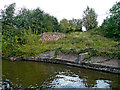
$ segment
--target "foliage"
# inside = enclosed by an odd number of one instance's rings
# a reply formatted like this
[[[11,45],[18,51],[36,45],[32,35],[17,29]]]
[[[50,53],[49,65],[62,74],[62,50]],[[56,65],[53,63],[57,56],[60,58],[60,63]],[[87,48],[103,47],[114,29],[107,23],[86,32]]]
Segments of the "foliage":
[[[98,22],[97,21],[97,14],[96,14],[94,9],[90,8],[87,6],[87,8],[84,12],[83,10],[84,14],[83,12],[83,26],[87,29],[85,30],[89,30],[97,27]]]
[[[43,32],[54,31],[58,31],[56,30],[60,28],[59,27],[58,22],[56,18],[47,14],[46,14],[38,8],[33,10],[22,9],[18,15],[17,15],[16,19],[16,23],[17,27],[22,28],[20,27],[25,27],[23,28],[28,29],[30,26],[33,31],[35,30],[38,30],[38,34],[42,33]],[[17,22],[18,20],[22,23]]]
[[[11,4],[9,6],[6,6],[6,9],[1,11],[1,14],[2,14],[2,24],[3,24],[3,27],[4,25],[13,25],[13,20],[14,20],[15,5],[16,5],[15,3]],[[3,28],[4,28],[4,27]]]
[[[104,21],[101,27],[103,29],[105,36],[110,37],[108,38],[113,38],[115,40],[120,40],[120,2],[119,2],[114,5],[113,6],[110,10],[111,15],[109,16],[111,17],[107,17]]]
[[[67,28],[69,27],[69,23],[67,19],[63,19],[60,21],[61,31],[61,32],[65,32],[63,33],[67,32]]]
[[[6,10],[2,10],[2,19],[3,29],[7,26],[5,25],[9,25],[15,28],[21,29],[25,29],[28,30],[30,26],[33,32],[35,31],[33,30],[38,30],[38,34],[45,32],[51,31],[54,32],[58,30],[59,29],[59,25],[57,20],[54,16],[50,16],[50,15],[45,13],[41,10],[39,8],[32,10],[27,9],[25,8],[21,8],[21,11],[20,9],[16,15],[15,10],[15,3],[11,4],[4,9]]]
[[[10,26],[6,25],[5,29],[2,30],[5,31],[1,33],[3,33],[2,38],[2,53],[3,55],[2,56],[6,58],[13,56],[17,54],[21,53],[18,49],[19,46],[23,43],[21,39],[22,37],[18,31],[18,30]]]
[[[76,19],[72,18],[74,19],[70,20],[69,21],[70,27],[69,25],[70,30],[74,32],[77,31],[82,31],[82,20],[80,19]]]
[[[65,33],[78,31],[82,31],[82,20],[80,19],[75,19],[73,18],[72,20],[62,19],[60,22],[61,30],[60,28],[61,32]]]

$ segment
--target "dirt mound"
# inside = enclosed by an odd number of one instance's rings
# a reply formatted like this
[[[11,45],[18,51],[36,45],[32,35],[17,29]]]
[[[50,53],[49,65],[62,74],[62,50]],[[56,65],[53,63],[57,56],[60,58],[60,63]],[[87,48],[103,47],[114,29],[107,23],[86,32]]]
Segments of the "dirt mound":
[[[43,42],[54,41],[58,40],[62,38],[65,38],[65,35],[63,34],[51,33],[44,32],[43,35],[39,40],[39,41]]]

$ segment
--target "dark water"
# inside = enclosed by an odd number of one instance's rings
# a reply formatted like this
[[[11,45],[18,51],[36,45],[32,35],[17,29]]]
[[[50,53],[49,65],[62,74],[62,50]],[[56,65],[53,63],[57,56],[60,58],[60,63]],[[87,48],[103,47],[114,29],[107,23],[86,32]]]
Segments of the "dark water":
[[[36,87],[43,88],[84,88],[88,87],[97,88],[110,88],[119,89],[120,85],[119,80],[120,76],[116,74],[107,73],[103,72],[95,71],[87,69],[80,68],[63,65],[47,63],[38,62],[22,61],[15,62],[11,62],[7,60],[3,60],[2,64],[3,80],[3,88],[38,88]]]

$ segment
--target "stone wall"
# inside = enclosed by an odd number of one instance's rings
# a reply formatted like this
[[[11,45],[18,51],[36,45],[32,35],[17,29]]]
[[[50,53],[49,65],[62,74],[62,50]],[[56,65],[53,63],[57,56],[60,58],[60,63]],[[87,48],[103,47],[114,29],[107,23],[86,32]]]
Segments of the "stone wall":
[[[113,59],[109,60],[105,57],[98,56],[94,57],[96,56],[89,58],[91,59],[85,59],[85,57],[89,54],[87,53],[82,53],[78,55],[69,54],[65,54],[60,52],[59,51],[56,55],[55,51],[50,51],[43,53],[39,54],[39,57],[11,57],[10,60],[13,61],[23,60],[27,61],[31,61],[44,62],[52,63],[63,64],[73,66],[86,68],[96,70],[115,73],[118,74],[120,74],[120,67],[119,65],[120,61],[118,60]]]
[[[44,42],[50,41],[54,41],[58,40],[62,38],[65,38],[65,35],[63,34],[51,33],[44,32],[43,35],[39,40],[39,41]]]
[[[20,58],[16,58],[13,60],[10,61],[19,61],[17,60],[29,61],[44,62],[50,63],[61,64],[72,66],[83,68],[96,70],[101,71],[109,72],[113,73],[120,74],[120,69],[118,68],[104,66],[97,64],[88,63],[80,64],[76,62],[73,62],[65,60],[53,58],[45,57],[18,57]]]

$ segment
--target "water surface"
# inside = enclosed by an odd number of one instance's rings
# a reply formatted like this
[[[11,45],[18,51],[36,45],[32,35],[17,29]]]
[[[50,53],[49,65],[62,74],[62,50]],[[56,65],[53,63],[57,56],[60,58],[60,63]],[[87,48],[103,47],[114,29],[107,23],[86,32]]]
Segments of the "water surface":
[[[57,64],[45,63],[41,62],[23,61],[11,62],[7,60],[3,60],[2,65],[3,88],[40,88],[89,88],[87,87],[94,88],[110,88],[119,89],[120,85],[119,80],[120,76],[116,74],[114,74],[103,72],[86,69],[69,66]]]

